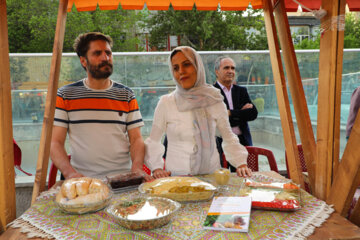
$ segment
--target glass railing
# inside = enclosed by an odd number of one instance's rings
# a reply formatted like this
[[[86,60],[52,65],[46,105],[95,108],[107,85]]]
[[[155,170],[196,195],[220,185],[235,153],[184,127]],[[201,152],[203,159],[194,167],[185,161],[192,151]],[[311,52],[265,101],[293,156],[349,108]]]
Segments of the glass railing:
[[[232,57],[237,65],[237,83],[247,87],[250,96],[259,111],[258,119],[250,123],[255,145],[267,147],[273,150],[277,159],[280,169],[284,169],[284,149],[281,126],[274,83],[271,68],[269,51],[226,51],[224,52],[199,52],[203,59],[208,83],[214,83],[215,79],[214,68],[214,61],[218,56],[225,55]],[[12,109],[14,136],[23,151],[23,167],[28,171],[35,173],[36,163],[47,90],[47,84],[50,70],[51,54],[10,54],[10,61],[12,88]],[[141,131],[145,139],[150,133],[154,110],[160,97],[174,90],[175,86],[169,71],[168,62],[169,52],[159,52],[153,53],[137,52],[133,53],[114,53],[114,72],[111,78],[132,88],[136,95],[145,124]],[[319,60],[319,51],[315,50],[296,51],[296,53],[311,120],[314,125],[314,135],[316,132]],[[344,57],[341,102],[341,128],[343,134],[348,115],[350,99],[353,90],[360,85],[360,74],[358,67],[360,63],[360,50],[356,49],[344,50]],[[76,55],[71,53],[64,53],[62,60],[59,87],[86,77],[86,73],[82,68]],[[345,144],[345,137],[341,134],[341,152]],[[290,106],[292,101],[290,96]]]

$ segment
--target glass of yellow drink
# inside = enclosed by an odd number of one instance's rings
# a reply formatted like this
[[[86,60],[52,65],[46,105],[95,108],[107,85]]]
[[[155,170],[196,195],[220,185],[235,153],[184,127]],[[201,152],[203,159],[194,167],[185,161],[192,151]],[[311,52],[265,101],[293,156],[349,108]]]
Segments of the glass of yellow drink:
[[[217,184],[220,191],[220,192],[223,191],[228,190],[228,188],[227,184],[229,183],[230,177],[230,170],[225,168],[219,168],[221,169],[217,169],[214,173],[214,177],[216,184]]]

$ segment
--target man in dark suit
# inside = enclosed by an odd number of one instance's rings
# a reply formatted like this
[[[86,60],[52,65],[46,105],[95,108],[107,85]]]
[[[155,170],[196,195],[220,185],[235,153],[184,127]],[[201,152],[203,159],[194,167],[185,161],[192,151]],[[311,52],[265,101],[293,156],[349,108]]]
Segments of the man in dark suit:
[[[217,80],[213,87],[220,88],[221,93],[224,97],[224,101],[227,107],[228,111],[229,119],[232,130],[238,137],[241,144],[245,146],[252,146],[252,140],[249,127],[247,122],[249,121],[256,120],[258,112],[255,106],[251,101],[246,88],[236,85],[234,80],[235,78],[235,72],[236,66],[234,61],[229,57],[223,57],[223,56],[216,59],[215,64],[215,71]],[[222,155],[223,151],[221,145],[222,141],[222,137],[217,137],[217,147],[220,154],[220,159],[222,159]],[[231,171],[236,171],[234,167],[230,165]]]

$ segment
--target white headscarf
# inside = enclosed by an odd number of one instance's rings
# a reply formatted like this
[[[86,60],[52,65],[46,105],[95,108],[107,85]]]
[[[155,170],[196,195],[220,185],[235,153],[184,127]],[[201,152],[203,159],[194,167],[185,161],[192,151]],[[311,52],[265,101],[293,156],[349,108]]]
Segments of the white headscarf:
[[[206,83],[205,69],[200,55],[192,48],[187,46],[181,46],[175,48],[170,55],[169,60],[170,71],[176,84],[175,97],[176,106],[180,112],[192,111],[194,118],[194,135],[197,146],[197,150],[190,160],[190,165],[192,174],[205,174],[209,173],[209,161],[215,149],[216,151],[215,140],[215,129],[211,127],[212,120],[208,115],[205,108],[223,101],[223,97],[220,92],[220,90]],[[181,51],[185,56],[193,65],[197,72],[197,79],[194,85],[191,89],[183,89],[174,77],[174,72],[171,60],[171,55],[175,52]]]

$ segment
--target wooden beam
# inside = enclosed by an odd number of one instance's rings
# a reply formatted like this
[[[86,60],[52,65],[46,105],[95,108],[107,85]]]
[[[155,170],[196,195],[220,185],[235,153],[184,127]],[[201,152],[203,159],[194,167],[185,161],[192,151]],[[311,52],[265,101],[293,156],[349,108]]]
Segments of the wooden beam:
[[[288,159],[288,163],[291,169],[296,170],[290,173],[292,179],[295,183],[300,184],[303,189],[304,187],[304,182],[301,170],[298,150],[295,135],[292,119],[286,83],[282,63],[276,30],[275,26],[275,22],[273,14],[273,8],[271,0],[264,0],[264,11],[265,25],[266,29],[273,75],[274,75],[275,87],[280,115],[286,150],[286,152]]]
[[[333,204],[335,210],[343,216],[346,216],[355,192],[360,183],[360,150],[359,146],[360,138],[360,114],[358,113],[356,118],[348,141],[341,161],[338,166],[339,166],[330,191],[329,196],[326,201],[329,204]],[[355,216],[358,218],[360,216]]]
[[[336,79],[335,86],[335,106],[334,129],[334,152],[333,157],[333,173],[332,177],[335,177],[338,166],[340,157],[340,130],[341,120],[340,122],[341,114],[341,98],[342,80],[343,58],[344,39],[345,15],[345,8],[346,4],[345,0],[340,0],[339,12],[339,16],[338,20],[340,25],[338,33],[337,44],[336,75],[335,74]]]
[[[10,70],[9,55],[8,34],[7,21],[6,0],[0,0],[0,154],[0,229],[0,233],[6,230],[6,225],[16,218],[15,182],[13,140],[12,117],[11,92]]]
[[[284,0],[280,0],[275,9],[275,19],[280,41],[288,82],[290,90],[300,136],[309,178],[311,189],[314,189],[315,179],[316,148],[315,140],[311,122],[304,91],[293,44],[288,20],[285,7]],[[290,175],[298,169],[290,169]]]
[[[339,29],[338,20],[340,10],[344,8],[345,0],[329,0],[327,1],[322,1],[322,9],[327,10],[327,15],[321,20],[321,24],[323,31],[320,41],[319,79],[318,91],[318,106],[317,133],[317,148],[316,183],[314,191],[314,195],[319,198],[325,200],[328,195],[330,190],[333,172],[333,166],[335,159],[338,161],[339,156],[334,154],[338,154],[339,142],[340,104],[340,95],[341,87],[342,57],[343,49],[342,40],[339,41],[339,37],[344,37],[338,33],[344,29]]]
[[[62,53],[65,30],[67,12],[67,8],[68,0],[60,0],[59,4],[57,22],[55,35],[51,65],[45,108],[42,130],[38,155],[38,159],[35,180],[33,190],[32,199],[32,203],[34,203],[37,197],[41,192],[45,190],[46,179],[47,175],[48,164],[50,152],[50,148],[56,101],[61,62]]]

